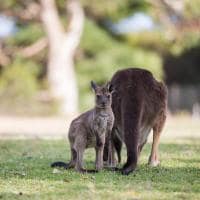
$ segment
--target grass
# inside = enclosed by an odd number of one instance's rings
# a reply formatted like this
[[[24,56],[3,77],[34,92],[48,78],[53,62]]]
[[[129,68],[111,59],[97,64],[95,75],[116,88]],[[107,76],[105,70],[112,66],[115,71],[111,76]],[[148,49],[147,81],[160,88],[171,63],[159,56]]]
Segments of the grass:
[[[153,168],[146,165],[150,150],[150,143],[145,146],[140,159],[138,167],[135,172],[128,176],[122,176],[121,174],[112,172],[105,170],[97,174],[80,174],[73,170],[60,170],[59,173],[53,173],[53,171],[49,166],[51,162],[59,160],[69,160],[69,146],[66,146],[66,141],[60,140],[0,140],[0,199],[53,199],[96,199],[111,199],[120,200],[151,199],[149,200],[164,199],[190,199],[194,200],[200,199],[200,139],[186,139],[188,138],[171,141],[166,141],[160,145],[161,166]],[[86,167],[91,168],[93,167],[94,154],[93,149],[86,150],[85,163]],[[125,160],[125,150],[123,150],[123,163]]]

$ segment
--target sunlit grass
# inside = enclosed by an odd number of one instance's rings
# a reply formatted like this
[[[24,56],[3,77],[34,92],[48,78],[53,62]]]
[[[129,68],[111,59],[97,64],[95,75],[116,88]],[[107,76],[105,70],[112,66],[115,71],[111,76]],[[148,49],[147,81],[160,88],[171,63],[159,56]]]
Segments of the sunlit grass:
[[[200,141],[197,139],[193,140],[189,139],[181,139],[183,140],[170,141],[160,144],[160,153],[162,162],[160,167],[152,168],[146,165],[150,149],[150,144],[146,145],[140,158],[139,166],[135,172],[128,176],[123,176],[119,173],[110,172],[106,170],[96,174],[86,174],[82,175],[72,170],[60,170],[60,173],[51,173],[54,171],[49,167],[51,162],[58,160],[68,161],[70,157],[69,152],[69,146],[66,145],[65,141],[59,140],[49,141],[51,140],[8,140],[0,141],[0,198],[5,199],[83,199],[199,199],[200,195]],[[85,162],[85,166],[89,168],[93,168],[94,155],[94,151],[91,149],[86,151]],[[123,163],[125,160],[125,152],[123,149]]]

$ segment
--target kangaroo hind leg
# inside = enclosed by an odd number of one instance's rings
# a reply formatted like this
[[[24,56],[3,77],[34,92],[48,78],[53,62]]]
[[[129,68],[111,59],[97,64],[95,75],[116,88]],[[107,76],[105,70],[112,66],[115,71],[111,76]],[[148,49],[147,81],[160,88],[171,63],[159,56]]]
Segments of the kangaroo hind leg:
[[[158,153],[158,149],[160,138],[161,133],[165,123],[166,119],[166,115],[163,113],[160,117],[159,119],[153,127],[153,140],[151,152],[149,159],[149,165],[154,167],[160,164]]]

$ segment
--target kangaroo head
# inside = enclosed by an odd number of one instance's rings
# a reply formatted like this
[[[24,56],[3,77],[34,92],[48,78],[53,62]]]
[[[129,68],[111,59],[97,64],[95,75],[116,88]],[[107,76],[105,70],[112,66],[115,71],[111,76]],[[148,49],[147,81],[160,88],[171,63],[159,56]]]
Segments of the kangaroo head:
[[[110,107],[112,103],[112,97],[113,87],[110,83],[109,81],[107,84],[106,84],[102,86],[97,85],[95,82],[91,81],[91,86],[93,90],[95,93],[95,103],[96,107],[103,108]]]

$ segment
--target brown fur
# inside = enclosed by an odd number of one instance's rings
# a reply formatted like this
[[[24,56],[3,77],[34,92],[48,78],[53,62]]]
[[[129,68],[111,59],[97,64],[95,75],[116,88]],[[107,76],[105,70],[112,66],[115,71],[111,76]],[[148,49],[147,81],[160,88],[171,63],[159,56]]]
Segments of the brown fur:
[[[68,136],[70,144],[71,150],[71,160],[68,164],[61,162],[52,163],[52,167],[61,166],[68,168],[75,167],[77,171],[82,172],[96,172],[93,170],[85,170],[83,167],[83,158],[84,150],[90,147],[94,147],[96,151],[96,158],[95,167],[97,172],[103,168],[103,152],[105,141],[105,137],[110,135],[113,125],[114,121],[114,117],[111,106],[112,100],[112,89],[110,84],[101,87],[96,85],[94,82],[91,82],[91,85],[96,95],[95,108],[84,113],[72,121],[69,131]],[[108,156],[111,157],[111,155]]]
[[[115,117],[115,121],[112,135],[115,135],[115,130],[119,130],[120,135],[126,146],[127,152],[127,160],[125,164],[121,170],[123,174],[128,174],[133,171],[136,167],[138,160],[139,155],[143,147],[146,142],[151,129],[153,129],[153,142],[152,147],[151,154],[149,158],[149,165],[155,166],[159,164],[158,155],[158,150],[159,138],[166,119],[167,90],[165,85],[163,83],[156,81],[150,72],[146,70],[134,68],[127,69],[116,72],[112,78],[111,83],[115,89],[115,91],[113,94],[113,101],[112,105],[113,111]],[[115,144],[116,148],[118,148],[119,144]],[[105,150],[104,154],[108,153]]]

